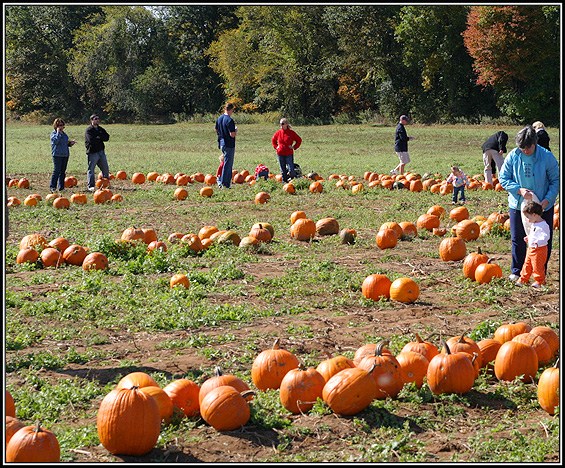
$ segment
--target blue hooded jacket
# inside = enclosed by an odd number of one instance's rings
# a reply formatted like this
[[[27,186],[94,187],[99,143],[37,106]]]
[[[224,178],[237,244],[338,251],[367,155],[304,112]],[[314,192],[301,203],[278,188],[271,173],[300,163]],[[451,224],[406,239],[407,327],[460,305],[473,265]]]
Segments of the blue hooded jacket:
[[[509,208],[519,210],[523,201],[523,197],[518,194],[518,190],[524,186],[525,176],[522,162],[522,158],[533,158],[533,174],[534,186],[533,191],[540,201],[547,199],[549,203],[545,210],[546,211],[554,205],[557,196],[559,192],[559,165],[553,153],[544,148],[536,144],[536,149],[532,155],[528,157],[518,148],[512,150],[505,159],[499,174],[499,181],[502,187],[508,191],[508,198]]]

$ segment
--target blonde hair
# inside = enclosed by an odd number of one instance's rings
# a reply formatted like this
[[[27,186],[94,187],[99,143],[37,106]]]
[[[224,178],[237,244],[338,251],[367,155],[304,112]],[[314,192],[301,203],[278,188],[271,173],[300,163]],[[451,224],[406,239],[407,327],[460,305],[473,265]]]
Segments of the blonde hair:
[[[537,121],[533,123],[532,126],[535,130],[542,129],[544,129],[544,125],[541,121]]]
[[[289,128],[290,130],[291,126],[288,120],[289,119],[283,118],[281,119],[280,120],[279,125],[284,124],[282,123],[287,124],[287,128]]]
[[[221,154],[219,156],[219,161],[223,162],[224,160],[224,156],[225,155]]]

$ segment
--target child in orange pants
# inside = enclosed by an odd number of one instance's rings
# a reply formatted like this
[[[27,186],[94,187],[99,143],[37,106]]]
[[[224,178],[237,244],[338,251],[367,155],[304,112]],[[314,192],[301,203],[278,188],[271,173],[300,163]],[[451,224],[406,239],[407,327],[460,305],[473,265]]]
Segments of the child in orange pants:
[[[528,234],[524,239],[528,245],[527,255],[518,280],[515,285],[522,286],[527,284],[532,273],[535,281],[531,286],[535,288],[540,288],[545,282],[545,263],[547,259],[548,251],[548,242],[550,235],[550,228],[546,221],[541,217],[543,210],[541,204],[533,201],[524,202],[523,212],[527,219],[531,224]]]

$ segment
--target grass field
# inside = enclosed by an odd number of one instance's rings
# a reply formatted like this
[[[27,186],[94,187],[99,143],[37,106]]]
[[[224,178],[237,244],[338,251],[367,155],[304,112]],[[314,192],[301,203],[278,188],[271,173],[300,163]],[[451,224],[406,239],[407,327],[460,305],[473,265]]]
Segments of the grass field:
[[[8,125],[5,137],[5,175],[30,178],[30,189],[8,188],[8,195],[23,199],[33,192],[44,198],[37,206],[10,207],[10,234],[5,243],[5,383],[15,400],[17,417],[29,425],[39,420],[59,437],[62,462],[196,463],[385,462],[505,463],[560,462],[560,415],[550,416],[539,407],[535,383],[500,380],[483,369],[470,392],[460,395],[434,395],[427,386],[406,385],[397,397],[374,401],[356,416],[339,417],[320,399],[309,413],[294,415],[281,406],[278,390],[256,391],[249,422],[240,430],[218,433],[199,417],[179,419],[163,426],[155,448],[143,456],[111,455],[100,443],[95,423],[102,398],[129,372],[145,371],[162,386],[183,377],[202,385],[217,366],[253,385],[250,368],[255,357],[278,339],[306,365],[316,367],[326,356],[324,351],[352,358],[359,346],[384,339],[395,356],[416,332],[439,346],[440,339],[464,334],[476,341],[491,337],[499,325],[515,321],[548,326],[560,335],[560,230],[555,231],[546,287],[517,289],[507,279],[510,267],[510,238],[504,228],[467,243],[467,254],[481,248],[503,270],[503,277],[482,286],[462,276],[462,261],[442,262],[438,248],[442,238],[420,229],[416,238],[400,241],[393,249],[379,250],[374,239],[383,222],[413,222],[433,204],[452,210],[450,195],[366,187],[357,195],[327,179],[330,174],[343,174],[364,182],[364,172],[388,173],[398,162],[393,149],[394,127],[351,125],[295,127],[305,142],[295,155],[304,172],[315,171],[324,177],[322,194],[309,193],[307,179],[296,180],[296,195],[282,192],[282,184],[272,179],[252,185],[234,183],[231,190],[216,190],[211,198],[200,197],[201,183],[189,184],[187,200],[173,200],[174,186],[149,182],[134,186],[130,179],[132,172],[215,173],[219,161],[213,124],[135,126],[103,124],[111,136],[106,148],[111,172],[126,170],[128,180],[112,180],[112,191],[125,197],[122,203],[96,205],[88,192],[88,203],[59,211],[45,201],[52,169],[48,126]],[[411,163],[407,171],[448,175],[450,164],[458,164],[468,175],[482,174],[481,142],[500,128],[490,127],[409,125]],[[88,271],[68,264],[57,268],[15,263],[21,237],[38,232],[49,241],[59,236],[105,254],[111,263],[105,271]],[[245,236],[258,221],[272,224],[276,236],[254,252],[218,243],[198,254],[166,240],[171,233],[196,233],[207,224]],[[253,171],[259,161],[278,173],[270,139],[278,126],[240,123],[234,169]],[[312,242],[300,242],[290,238],[290,213],[302,209],[312,221],[334,216],[342,228],[354,228],[358,235],[354,245],[342,245],[337,236],[316,236]],[[419,284],[420,294],[415,303],[365,299],[360,292],[363,279],[374,272],[391,278],[410,277]],[[122,249],[115,241],[128,226],[153,228],[169,249],[149,256],[144,245]],[[508,212],[506,192],[467,190],[469,217]],[[67,173],[79,179],[78,187],[67,189],[66,196],[86,189],[86,159],[82,144],[85,127],[67,127],[66,132],[80,143],[72,149]],[[169,278],[180,271],[190,279],[190,288],[170,290]],[[550,128],[551,144],[559,160],[559,130]],[[267,191],[272,199],[264,206],[253,203],[258,191]],[[536,383],[544,369],[556,363],[554,359],[538,368]],[[445,216],[441,224],[448,229],[455,223]],[[512,142],[518,128],[505,128]]]

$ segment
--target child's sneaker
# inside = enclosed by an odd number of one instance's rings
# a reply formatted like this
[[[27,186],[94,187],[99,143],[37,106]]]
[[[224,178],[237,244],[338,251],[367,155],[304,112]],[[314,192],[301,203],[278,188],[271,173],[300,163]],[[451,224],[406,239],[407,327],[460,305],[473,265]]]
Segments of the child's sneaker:
[[[461,205],[465,205],[465,200],[461,200],[460,203]]]
[[[519,280],[515,282],[515,284],[517,287],[521,287],[525,286],[525,284],[520,282]]]
[[[535,282],[531,285],[531,286],[536,289],[540,289],[541,287],[541,285],[539,283]]]
[[[458,203],[456,201],[452,201],[452,205],[456,205]]]
[[[393,175],[397,175],[398,173],[399,172],[395,169],[394,169],[389,172]]]

